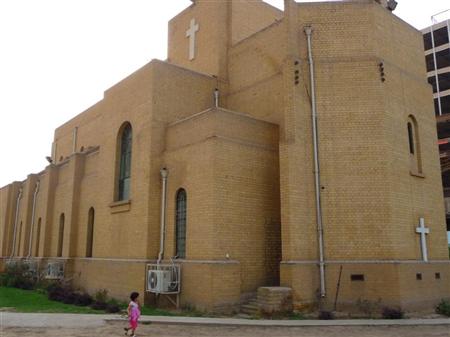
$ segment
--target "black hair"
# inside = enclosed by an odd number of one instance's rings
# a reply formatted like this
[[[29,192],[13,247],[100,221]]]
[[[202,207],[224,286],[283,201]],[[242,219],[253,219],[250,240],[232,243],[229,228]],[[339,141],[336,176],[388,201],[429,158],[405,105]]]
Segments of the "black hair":
[[[130,298],[133,302],[139,295],[139,293],[137,292],[132,292],[130,296]]]

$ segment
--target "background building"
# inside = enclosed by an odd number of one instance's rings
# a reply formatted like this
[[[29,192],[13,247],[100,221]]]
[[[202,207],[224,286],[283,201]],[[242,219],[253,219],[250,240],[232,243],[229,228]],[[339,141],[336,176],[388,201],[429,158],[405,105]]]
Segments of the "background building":
[[[422,30],[424,37],[424,43],[428,81],[433,87],[434,103],[437,125],[439,143],[442,177],[446,207],[447,232],[450,231],[450,43],[449,39],[450,31],[450,20],[446,20],[435,24]]]

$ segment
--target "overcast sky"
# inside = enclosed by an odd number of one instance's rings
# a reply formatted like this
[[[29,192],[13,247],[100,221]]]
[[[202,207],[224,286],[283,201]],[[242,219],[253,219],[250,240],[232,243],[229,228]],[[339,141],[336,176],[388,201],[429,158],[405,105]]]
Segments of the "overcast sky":
[[[27,174],[40,172],[47,164],[45,156],[50,155],[54,129],[101,99],[105,90],[154,58],[165,60],[167,45],[167,21],[190,4],[188,0],[0,0],[0,140],[2,153],[0,163],[0,187],[13,181],[26,179]],[[398,0],[399,4],[395,14],[418,29],[431,25],[431,15],[450,8],[449,0]],[[284,0],[266,1],[281,8]],[[449,17],[440,16],[440,21]]]

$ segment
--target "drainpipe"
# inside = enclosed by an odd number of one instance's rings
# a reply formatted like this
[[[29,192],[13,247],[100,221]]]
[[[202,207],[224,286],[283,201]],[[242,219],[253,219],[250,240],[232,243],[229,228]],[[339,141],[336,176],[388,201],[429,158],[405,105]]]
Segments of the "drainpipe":
[[[219,90],[217,87],[214,91],[214,102],[215,108],[218,108],[219,106],[219,97],[220,95]]]
[[[32,251],[32,243],[34,226],[35,216],[35,212],[37,195],[39,191],[40,182],[39,179],[36,183],[35,191],[34,194],[32,211],[31,226],[29,240],[29,248],[28,252],[27,259],[31,257]]]
[[[164,253],[165,230],[166,206],[166,195],[167,183],[168,171],[166,168],[162,168],[160,171],[161,176],[162,180],[162,185],[161,206],[161,217],[160,238],[160,251],[159,251],[157,264],[159,265],[163,259]]]
[[[326,297],[325,278],[324,244],[323,235],[322,213],[321,206],[320,183],[319,149],[318,144],[319,140],[318,138],[317,115],[316,107],[315,84],[314,66],[312,52],[312,46],[311,39],[313,30],[310,26],[303,28],[307,36],[308,48],[308,55],[310,71],[311,93],[312,124],[313,132],[314,160],[315,189],[316,207],[317,230],[318,234],[319,254],[320,284],[320,294],[322,298]]]
[[[20,200],[22,196],[22,188],[20,188],[16,203],[16,207],[15,218],[14,227],[13,244],[11,253],[10,258],[11,259],[13,258],[15,253],[16,237],[17,225],[19,213]]]

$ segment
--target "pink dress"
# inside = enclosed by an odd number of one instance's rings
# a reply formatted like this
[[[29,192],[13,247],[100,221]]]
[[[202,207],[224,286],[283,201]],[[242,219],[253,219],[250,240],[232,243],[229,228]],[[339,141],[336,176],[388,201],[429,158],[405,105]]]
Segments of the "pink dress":
[[[138,320],[140,316],[141,313],[140,312],[139,306],[136,302],[132,301],[129,303],[130,309],[129,324],[132,329],[136,329],[138,324]]]

